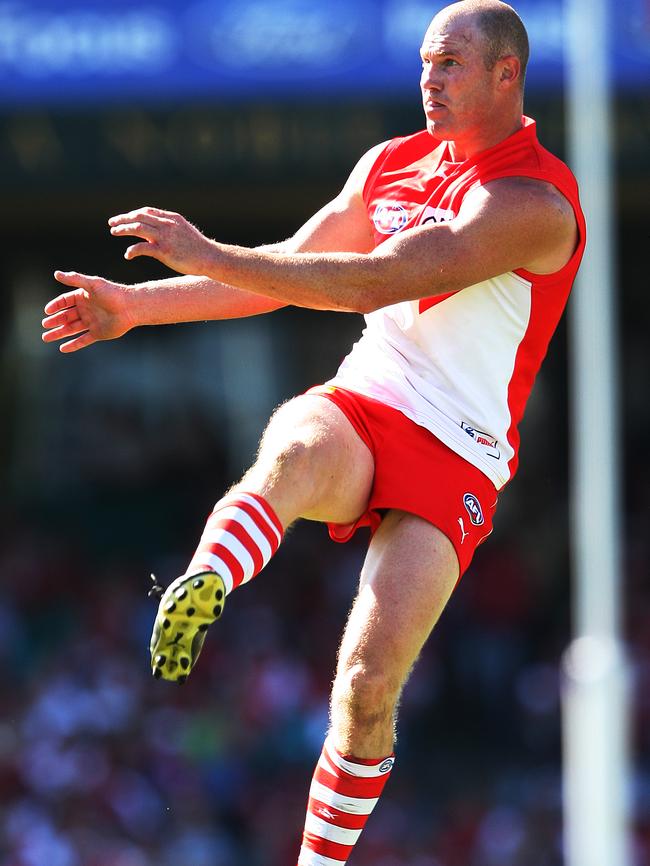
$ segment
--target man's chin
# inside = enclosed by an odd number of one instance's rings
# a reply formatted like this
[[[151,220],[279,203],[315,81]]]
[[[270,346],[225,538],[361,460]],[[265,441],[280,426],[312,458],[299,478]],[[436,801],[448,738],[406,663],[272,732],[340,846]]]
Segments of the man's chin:
[[[426,118],[426,128],[429,134],[438,140],[445,141],[453,140],[453,134],[448,127],[445,129],[445,124],[438,121]]]

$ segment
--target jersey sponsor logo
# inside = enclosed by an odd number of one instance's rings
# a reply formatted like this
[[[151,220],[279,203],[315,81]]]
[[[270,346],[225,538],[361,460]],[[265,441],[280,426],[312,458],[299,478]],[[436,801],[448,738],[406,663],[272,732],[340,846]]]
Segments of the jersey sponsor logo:
[[[484,518],[481,506],[476,496],[470,493],[466,493],[463,498],[464,505],[469,515],[471,523],[476,526],[484,525]]]
[[[496,459],[501,457],[498,441],[496,438],[461,421],[461,427],[478,445],[482,447],[487,455]]]
[[[388,758],[382,762],[382,763],[379,767],[379,772],[383,774],[389,772],[392,768],[394,764],[394,758]]]
[[[408,211],[401,205],[387,202],[378,204],[374,212],[373,221],[376,229],[379,233],[391,235],[398,232],[406,226],[409,218]]]
[[[461,546],[462,544],[469,533],[464,529],[464,522],[462,516],[457,518],[458,523],[461,531]]]
[[[424,225],[428,223],[436,223],[447,222],[454,219],[456,215],[454,211],[452,210],[428,205],[423,211],[418,221],[418,225]]]

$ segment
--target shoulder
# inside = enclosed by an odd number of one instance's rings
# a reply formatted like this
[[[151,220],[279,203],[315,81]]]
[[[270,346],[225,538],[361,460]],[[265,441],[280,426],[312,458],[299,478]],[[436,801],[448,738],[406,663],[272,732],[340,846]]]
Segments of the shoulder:
[[[458,216],[458,228],[474,228],[492,243],[504,245],[517,254],[516,267],[525,268],[539,274],[555,273],[571,259],[579,239],[578,223],[572,205],[559,189],[549,182],[523,176],[514,176],[496,179],[473,189],[464,197]]]
[[[476,206],[485,201],[496,201],[507,207],[523,207],[548,216],[556,215],[560,219],[574,219],[573,207],[564,194],[553,183],[535,178],[524,176],[512,176],[499,178],[474,188],[466,195],[463,203],[470,207]]]
[[[516,176],[496,179],[473,189],[464,198],[459,215],[469,217],[484,213],[493,217],[501,214],[506,218],[528,223],[543,228],[545,233],[556,234],[560,237],[575,232],[577,225],[573,206],[561,191],[550,182],[523,176]]]
[[[357,171],[366,176],[370,170],[385,151],[393,144],[393,140],[386,140],[372,147],[361,156],[354,169],[353,173]]]
[[[358,193],[362,193],[368,182],[370,182],[380,173],[412,162],[431,152],[440,142],[432,138],[427,130],[422,130],[410,135],[389,139],[369,149],[359,160],[350,174],[348,181],[349,187]]]
[[[352,170],[338,198],[348,199],[351,197],[361,197],[367,180],[370,173],[382,154],[391,143],[390,139],[372,147],[362,155]]]

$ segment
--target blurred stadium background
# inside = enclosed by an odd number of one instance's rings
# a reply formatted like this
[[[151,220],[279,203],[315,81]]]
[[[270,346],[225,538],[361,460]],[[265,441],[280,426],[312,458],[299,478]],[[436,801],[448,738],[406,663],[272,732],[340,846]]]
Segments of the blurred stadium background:
[[[339,189],[354,161],[370,144],[421,128],[417,48],[429,19],[444,3],[418,0],[228,0],[123,2],[0,2],[0,160],[2,256],[0,260],[0,668],[0,866],[282,866],[295,861],[309,780],[324,733],[336,642],[353,594],[367,539],[334,546],[321,525],[298,525],[266,572],[232,601],[189,683],[180,691],[149,679],[147,645],[154,604],[145,598],[150,570],[167,580],[183,568],[212,502],[249,462],[266,417],[278,402],[329,376],[361,327],[361,317],[290,310],[259,319],[147,329],[67,358],[39,341],[42,306],[58,289],[50,275],[54,268],[83,270],[130,282],[165,274],[153,261],[122,262],[122,243],[107,235],[107,216],[146,203],[180,211],[218,239],[252,245],[284,238]],[[570,636],[566,350],[564,326],[554,340],[523,425],[522,469],[502,498],[494,535],[462,582],[404,694],[397,772],[353,859],[360,866],[558,866],[563,863],[559,662]],[[650,192],[650,7],[647,0],[619,0],[613,11],[617,188],[616,209],[623,406],[625,635],[633,676],[632,792],[634,866],[650,862],[650,482],[647,336],[650,326],[646,257]],[[522,0],[516,5],[530,31],[532,51],[527,112],[538,118],[543,144],[565,153],[562,77],[563,11],[560,0]]]

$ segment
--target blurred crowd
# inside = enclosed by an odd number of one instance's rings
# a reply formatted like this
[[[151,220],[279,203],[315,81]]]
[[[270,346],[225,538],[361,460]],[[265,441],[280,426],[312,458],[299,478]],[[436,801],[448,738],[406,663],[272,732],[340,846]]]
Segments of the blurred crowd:
[[[347,546],[333,544],[320,524],[298,523],[264,573],[230,598],[224,618],[210,631],[199,665],[183,687],[151,679],[147,645],[156,604],[147,595],[150,569],[165,583],[183,568],[210,504],[227,482],[217,447],[194,436],[147,475],[147,462],[161,460],[153,442],[135,461],[144,478],[88,470],[93,496],[85,488],[2,515],[0,542],[0,662],[3,674],[0,726],[0,866],[288,866],[296,861],[309,783],[327,725],[327,701],[339,635],[354,593],[367,539],[363,532]],[[560,658],[569,638],[569,588],[564,509],[549,481],[523,479],[508,492],[494,538],[477,553],[407,685],[401,706],[396,771],[350,862],[358,866],[559,866],[563,863],[560,700]],[[635,812],[635,866],[650,862],[650,607],[642,545],[629,544],[629,649],[633,672],[635,769],[629,784]],[[107,436],[112,424],[137,445],[137,432],[123,419],[102,419]],[[531,497],[538,509],[524,519]]]

